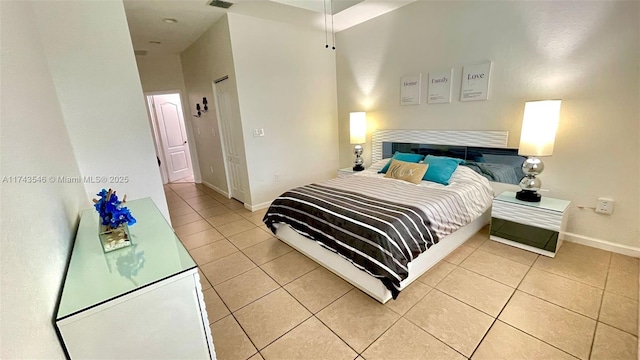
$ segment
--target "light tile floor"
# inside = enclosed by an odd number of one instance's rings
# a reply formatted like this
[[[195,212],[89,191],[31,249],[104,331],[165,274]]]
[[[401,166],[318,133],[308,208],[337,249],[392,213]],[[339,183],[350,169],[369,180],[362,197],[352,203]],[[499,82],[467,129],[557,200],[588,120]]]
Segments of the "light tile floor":
[[[230,200],[203,186],[190,183],[165,185],[171,219],[176,232],[199,266],[206,304],[218,359],[439,359],[636,359],[638,346],[638,259],[566,242],[554,260],[488,240],[487,228],[481,231],[402,292],[397,300],[382,305],[272,236],[261,221],[265,211],[250,212],[235,200]]]

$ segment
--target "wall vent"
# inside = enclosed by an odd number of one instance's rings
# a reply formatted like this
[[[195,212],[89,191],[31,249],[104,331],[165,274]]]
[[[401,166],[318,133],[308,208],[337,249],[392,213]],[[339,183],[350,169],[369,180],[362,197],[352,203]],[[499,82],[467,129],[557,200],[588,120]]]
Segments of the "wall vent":
[[[233,3],[225,1],[219,0],[212,0],[208,5],[212,6],[226,9],[230,8],[233,4]]]
[[[143,56],[147,55],[148,51],[146,50],[134,50],[135,57],[136,56]]]

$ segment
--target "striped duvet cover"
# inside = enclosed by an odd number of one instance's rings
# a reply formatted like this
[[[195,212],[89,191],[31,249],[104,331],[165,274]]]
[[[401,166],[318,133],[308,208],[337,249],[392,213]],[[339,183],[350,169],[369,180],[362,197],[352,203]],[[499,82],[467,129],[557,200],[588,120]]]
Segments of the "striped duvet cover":
[[[324,247],[341,255],[359,268],[380,279],[396,298],[402,280],[408,278],[408,264],[444,237],[477,218],[490,206],[493,192],[488,181],[468,168],[459,167],[453,175],[450,186],[446,186],[424,181],[418,185],[398,180],[385,178],[371,169],[350,177],[336,179],[292,189],[274,200],[264,217],[265,224],[275,232],[274,223],[285,223],[301,235],[317,241]]]

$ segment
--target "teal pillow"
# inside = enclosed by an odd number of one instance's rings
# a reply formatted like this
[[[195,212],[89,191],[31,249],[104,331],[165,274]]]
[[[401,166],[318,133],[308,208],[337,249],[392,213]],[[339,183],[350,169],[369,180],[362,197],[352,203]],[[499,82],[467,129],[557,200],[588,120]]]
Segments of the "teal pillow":
[[[413,153],[407,153],[395,152],[392,158],[392,159],[413,163],[418,163],[424,159],[424,155],[417,154]],[[387,163],[382,169],[377,172],[379,173],[386,173],[391,163],[391,158]]]
[[[460,159],[445,157],[440,157],[429,155],[425,158],[424,162],[429,164],[427,171],[424,176],[423,180],[431,181],[445,185],[449,185],[449,181],[459,164],[464,162],[464,160]]]
[[[459,164],[465,164],[465,160],[463,159],[451,157],[442,156],[428,155],[427,157],[433,158],[444,159],[449,159],[455,161]],[[426,160],[425,161],[426,163]]]

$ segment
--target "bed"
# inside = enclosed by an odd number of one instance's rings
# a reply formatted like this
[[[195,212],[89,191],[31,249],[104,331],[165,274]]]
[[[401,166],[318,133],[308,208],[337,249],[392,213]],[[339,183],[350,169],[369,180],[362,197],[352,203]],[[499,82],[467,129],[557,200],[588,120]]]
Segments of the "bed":
[[[460,145],[471,143],[477,146],[501,147],[506,145],[507,132],[461,132],[386,130],[374,133],[373,150],[373,164],[369,169],[346,178],[337,178],[287,191],[275,200],[265,215],[265,224],[272,229],[278,238],[346,280],[381,303],[397,297],[399,292],[458,247],[489,222],[493,192],[489,181],[468,167],[458,166],[452,176],[448,186],[425,181],[416,185],[399,180],[386,178],[377,172],[388,161],[383,158],[382,149],[387,140]]]

